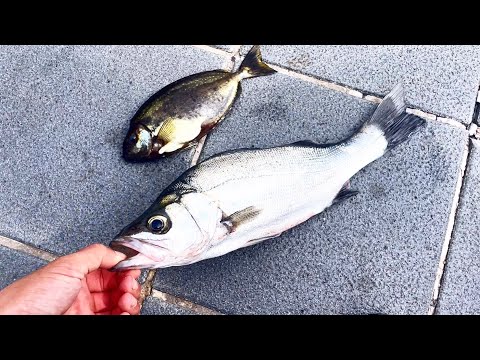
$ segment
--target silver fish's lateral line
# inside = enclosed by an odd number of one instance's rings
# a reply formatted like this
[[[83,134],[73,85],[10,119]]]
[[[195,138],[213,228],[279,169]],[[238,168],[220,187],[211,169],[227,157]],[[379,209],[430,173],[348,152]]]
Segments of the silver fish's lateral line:
[[[342,142],[324,145],[309,141],[301,141],[287,145],[260,149],[240,149],[217,154],[187,170],[161,193],[157,200],[135,220],[123,229],[111,243],[111,247],[126,254],[128,258],[116,265],[115,270],[142,268],[162,268],[187,265],[218,256],[277,237],[285,231],[306,221],[332,205],[355,195],[357,191],[350,189],[348,182],[358,171],[408,139],[418,129],[426,123],[425,119],[406,112],[403,89],[398,85],[384,98],[371,117],[355,134]]]

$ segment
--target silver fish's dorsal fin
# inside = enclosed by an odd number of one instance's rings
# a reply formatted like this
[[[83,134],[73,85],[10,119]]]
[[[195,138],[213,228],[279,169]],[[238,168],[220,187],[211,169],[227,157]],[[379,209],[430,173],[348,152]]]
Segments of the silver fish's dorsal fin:
[[[222,223],[229,229],[229,232],[234,232],[238,226],[244,223],[248,222],[252,220],[259,214],[260,214],[261,210],[252,206],[242,209],[222,219]]]
[[[339,144],[337,143],[327,143],[323,144],[317,143],[311,140],[302,140],[290,144],[287,146],[306,147],[325,148],[333,146]]]
[[[307,147],[318,147],[322,146],[322,145],[311,140],[302,140],[290,144],[290,146]]]

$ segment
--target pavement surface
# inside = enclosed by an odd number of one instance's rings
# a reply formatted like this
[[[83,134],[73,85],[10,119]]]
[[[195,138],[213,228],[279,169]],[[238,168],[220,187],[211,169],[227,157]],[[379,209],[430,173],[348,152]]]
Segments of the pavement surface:
[[[192,149],[158,163],[128,164],[121,157],[121,146],[131,117],[149,96],[174,80],[199,71],[237,68],[250,46],[211,45],[207,46],[0,46],[0,261],[0,289],[45,264],[52,255],[64,255],[96,242],[107,244],[123,227],[143,212],[168,184],[192,164],[195,150],[200,151],[200,161],[218,152],[241,147],[267,147],[306,139],[322,143],[339,141],[351,135],[373,112],[381,98],[398,82],[404,85],[409,110],[427,119],[427,126],[403,144],[361,170],[351,180],[352,187],[360,193],[274,239],[212,259],[187,266],[162,269],[148,278],[143,273],[144,286],[155,289],[144,300],[142,314],[186,315],[211,313],[234,314],[480,314],[480,257],[479,228],[480,136],[477,130],[480,75],[480,46],[261,46],[264,60],[280,71],[275,75],[244,80],[240,97],[223,123],[209,135],[203,147]]]

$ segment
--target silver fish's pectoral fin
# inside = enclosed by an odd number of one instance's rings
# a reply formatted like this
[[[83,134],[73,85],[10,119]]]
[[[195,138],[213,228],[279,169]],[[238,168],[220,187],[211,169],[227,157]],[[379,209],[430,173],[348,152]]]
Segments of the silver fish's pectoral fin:
[[[351,187],[350,181],[347,181],[341,189],[335,198],[332,203],[332,205],[335,204],[342,202],[342,201],[347,199],[358,194],[359,192],[360,191],[352,190]]]
[[[253,205],[242,210],[237,211],[230,215],[223,218],[222,219],[221,223],[228,228],[230,232],[234,232],[239,225],[246,223],[254,219],[261,211],[260,209],[254,207]]]

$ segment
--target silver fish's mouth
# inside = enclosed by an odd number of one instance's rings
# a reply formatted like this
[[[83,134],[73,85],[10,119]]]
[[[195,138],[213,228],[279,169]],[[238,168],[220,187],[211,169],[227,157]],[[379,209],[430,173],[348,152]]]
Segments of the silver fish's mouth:
[[[127,246],[118,241],[112,241],[109,245],[112,249],[116,251],[124,254],[127,256],[125,260],[129,259],[139,254],[139,251]]]
[[[160,248],[160,249],[166,249],[160,246],[144,242],[138,239],[131,237],[121,237],[123,238],[118,238],[110,242],[109,246],[114,250],[122,253],[126,255],[126,258],[114,266],[111,270],[116,271],[133,269],[154,268],[157,263],[162,260],[159,256],[155,256],[155,251],[152,250]]]

